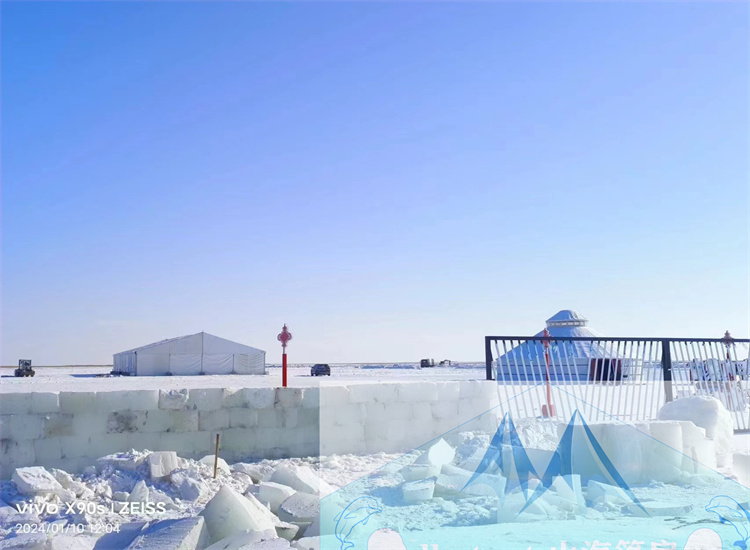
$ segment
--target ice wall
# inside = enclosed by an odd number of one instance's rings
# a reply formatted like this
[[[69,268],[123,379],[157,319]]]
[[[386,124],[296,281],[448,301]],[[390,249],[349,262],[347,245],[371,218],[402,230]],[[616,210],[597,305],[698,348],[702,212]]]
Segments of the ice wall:
[[[498,423],[486,412],[498,404],[496,383],[482,381],[453,381],[449,382],[412,382],[355,384],[317,388],[211,388],[174,391],[152,390],[89,392],[49,392],[0,394],[0,478],[8,478],[16,467],[37,465],[78,472],[101,456],[130,449],[176,451],[180,456],[198,458],[213,452],[216,433],[221,434],[221,456],[230,462],[243,459],[315,456],[320,454],[407,451],[472,418],[472,430],[482,426],[493,431]]]

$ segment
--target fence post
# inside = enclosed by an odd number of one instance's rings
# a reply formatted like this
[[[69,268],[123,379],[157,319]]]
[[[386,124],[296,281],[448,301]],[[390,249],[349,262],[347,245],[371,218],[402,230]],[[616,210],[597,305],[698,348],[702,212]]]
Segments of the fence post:
[[[663,376],[665,396],[665,400],[667,403],[673,401],[672,370],[671,352],[669,340],[661,340],[662,352],[661,363],[663,372]]]
[[[485,337],[485,351],[486,373],[486,380],[493,380],[493,373],[492,364],[493,360],[492,355],[491,342],[490,337]]]

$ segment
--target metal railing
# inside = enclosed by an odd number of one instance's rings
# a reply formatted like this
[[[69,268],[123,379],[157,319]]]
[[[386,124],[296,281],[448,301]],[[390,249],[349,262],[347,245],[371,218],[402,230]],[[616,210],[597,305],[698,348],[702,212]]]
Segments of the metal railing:
[[[750,430],[750,395],[748,357],[750,350],[750,339],[732,339],[728,334],[722,339],[555,337],[551,336],[518,337],[514,336],[485,336],[486,379],[497,380],[505,407],[516,417],[570,417],[575,409],[583,410],[591,420],[605,420],[613,418],[633,422],[655,419],[660,408],[669,401],[696,395],[716,397],[733,416],[735,430]]]

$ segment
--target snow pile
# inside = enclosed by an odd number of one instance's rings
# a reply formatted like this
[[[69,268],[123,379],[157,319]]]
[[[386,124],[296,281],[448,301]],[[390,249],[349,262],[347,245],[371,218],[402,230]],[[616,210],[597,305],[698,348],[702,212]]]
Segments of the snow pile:
[[[94,547],[148,550],[172,548],[182,550],[280,549],[290,547],[290,542],[301,538],[312,524],[306,544],[317,539],[310,536],[318,530],[319,498],[337,489],[319,477],[314,470],[317,459],[291,459],[234,464],[231,468],[220,458],[217,478],[213,479],[213,456],[198,461],[179,457],[173,452],[142,452],[133,450],[100,458],[81,475],[72,475],[60,470],[48,470],[42,467],[17,468],[10,481],[0,482],[0,540],[7,539],[0,548],[23,548],[27,550],[90,550]],[[31,534],[17,533],[14,527],[20,523],[42,532]],[[371,460],[359,458],[361,470],[371,471],[374,467]],[[345,473],[330,479],[345,482],[350,479]],[[392,458],[379,456],[379,460]]]
[[[342,507],[364,495],[378,520],[401,532],[448,526],[455,527],[503,524],[503,529],[523,522],[616,519],[626,515],[636,518],[645,511],[652,517],[686,517],[702,507],[690,503],[710,500],[722,480],[682,455],[684,448],[697,451],[721,443],[722,431],[720,412],[711,417],[704,408],[701,428],[686,420],[663,420],[635,428],[623,424],[589,425],[615,466],[628,480],[637,474],[639,480],[631,484],[632,494],[605,479],[592,479],[581,474],[557,476],[547,488],[537,478],[520,476],[513,451],[502,448],[502,469],[495,459],[485,460],[492,434],[481,432],[463,432],[448,435],[406,455],[347,455],[228,464],[220,459],[217,478],[213,479],[213,455],[199,460],[185,459],[172,452],[129,451],[100,458],[80,476],[38,467],[15,469],[12,480],[0,482],[0,537],[12,541],[0,549],[90,550],[94,547],[136,550],[242,550],[311,549],[319,546],[320,537],[332,533],[329,514],[320,514],[321,500]],[[529,460],[540,476],[555,456],[559,436],[528,424],[519,431]],[[87,528],[82,534],[46,531],[26,536],[13,532],[17,523],[41,526],[83,525]],[[544,492],[529,506],[527,498],[539,488]],[[117,532],[96,531],[97,526],[118,526]],[[704,434],[710,432],[715,439],[707,441]],[[634,494],[645,508],[634,503]],[[665,415],[677,413],[664,407]]]
[[[697,426],[705,429],[706,436],[714,442],[717,466],[722,467],[730,466],[732,462],[734,426],[732,416],[718,400],[712,397],[698,396],[681,398],[666,404],[659,410],[658,415],[659,420],[668,420],[691,421]]]

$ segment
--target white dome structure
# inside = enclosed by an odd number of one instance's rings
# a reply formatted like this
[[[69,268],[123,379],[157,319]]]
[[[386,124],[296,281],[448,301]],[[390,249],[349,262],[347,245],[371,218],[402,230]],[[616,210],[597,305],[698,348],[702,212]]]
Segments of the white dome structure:
[[[592,367],[602,369],[601,361],[613,360],[621,364],[622,355],[618,352],[617,345],[611,342],[577,340],[571,341],[554,339],[565,338],[605,338],[600,332],[588,326],[588,319],[574,310],[562,310],[546,320],[546,327],[552,340],[548,349],[551,369],[550,378],[571,377],[588,377]],[[498,379],[503,375],[516,377],[537,379],[546,366],[545,349],[542,340],[527,340],[520,342],[497,359]],[[543,330],[533,336],[541,339],[545,335]]]

